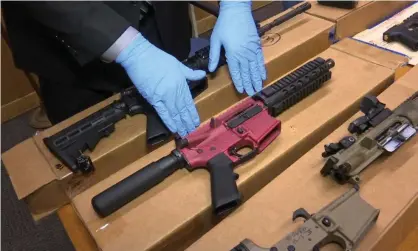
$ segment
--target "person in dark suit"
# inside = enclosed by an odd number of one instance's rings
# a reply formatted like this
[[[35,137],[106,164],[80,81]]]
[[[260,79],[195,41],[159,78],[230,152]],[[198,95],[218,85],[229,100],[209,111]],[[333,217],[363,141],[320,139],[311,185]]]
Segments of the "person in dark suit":
[[[191,27],[188,15],[188,2],[151,2],[146,1],[134,2],[46,2],[3,2],[4,17],[16,67],[38,74],[41,93],[49,120],[55,124],[103,100],[133,83],[144,97],[155,109],[170,130],[183,136],[192,131],[199,125],[200,121],[186,81],[202,79],[205,75],[205,71],[195,71],[184,66],[180,61],[186,58],[190,50]],[[251,95],[262,88],[262,81],[266,79],[266,74],[260,41],[251,12],[251,1],[233,2],[221,1],[219,16],[211,37],[211,45],[209,70],[213,71],[218,64],[221,45],[225,48],[230,73],[237,90]]]

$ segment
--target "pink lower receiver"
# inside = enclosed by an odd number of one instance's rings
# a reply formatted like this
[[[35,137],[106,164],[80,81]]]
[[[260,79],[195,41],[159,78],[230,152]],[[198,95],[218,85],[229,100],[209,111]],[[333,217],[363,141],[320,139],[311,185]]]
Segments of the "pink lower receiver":
[[[227,155],[234,164],[234,166],[245,160],[238,153],[239,149],[245,148],[249,148],[257,154],[265,149],[281,132],[281,122],[269,114],[267,109],[261,101],[256,101],[251,98],[247,98],[242,102],[212,120],[187,136],[188,145],[180,149],[180,151],[188,163],[187,168],[190,170],[197,168],[205,167],[212,158],[221,153]],[[240,115],[241,113],[243,122],[232,129],[228,124],[230,120]],[[250,118],[245,119],[245,112],[252,109],[262,110]]]

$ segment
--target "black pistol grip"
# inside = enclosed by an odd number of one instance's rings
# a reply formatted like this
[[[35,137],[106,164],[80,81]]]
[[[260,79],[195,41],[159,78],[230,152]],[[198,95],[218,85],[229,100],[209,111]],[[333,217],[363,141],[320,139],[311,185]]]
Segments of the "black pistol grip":
[[[223,153],[216,156],[208,161],[208,166],[207,168],[210,173],[212,205],[215,215],[223,215],[237,207],[241,201],[241,195],[237,187],[236,183],[236,179],[237,175],[233,171],[233,162]]]
[[[410,49],[414,51],[418,51],[418,37],[416,34],[415,37],[411,34],[404,34],[400,33],[402,34],[395,34],[397,35],[397,39],[394,40],[396,40],[410,48]],[[417,25],[418,27],[418,23],[417,21]],[[417,32],[418,34],[418,31]]]
[[[169,130],[165,125],[155,110],[154,111],[147,114],[146,136],[147,144],[149,146],[154,146],[166,141],[170,138],[171,134]]]
[[[202,78],[204,79],[192,81],[191,80],[187,80],[191,94],[193,99],[195,98],[208,88],[208,81],[207,77]]]
[[[101,217],[105,217],[111,214],[130,202],[150,189],[161,182],[167,177],[169,176],[178,169],[181,168],[184,163],[183,158],[172,152],[172,153],[162,158],[155,162],[153,162],[119,182],[92,198],[92,205],[96,213]]]
[[[395,41],[400,43],[404,45],[414,51],[418,51],[418,12],[416,12],[401,23],[390,28],[383,33],[383,40],[389,43]]]

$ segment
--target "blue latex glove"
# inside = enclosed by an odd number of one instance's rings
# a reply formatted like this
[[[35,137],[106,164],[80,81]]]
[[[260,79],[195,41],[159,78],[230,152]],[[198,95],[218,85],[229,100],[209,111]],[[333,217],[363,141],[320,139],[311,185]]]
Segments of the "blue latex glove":
[[[224,46],[228,66],[230,73],[232,79],[238,92],[242,93],[244,90],[248,95],[252,95],[262,89],[262,81],[266,79],[266,71],[264,63],[264,59],[260,40],[251,11],[251,1],[220,1],[220,13],[210,39],[210,54],[209,71],[213,72],[217,67],[219,60],[221,46]]]
[[[205,77],[205,72],[200,70],[194,71],[181,63],[174,57],[157,48],[148,41],[139,33],[138,36],[116,57],[116,62],[121,64],[138,90],[143,96],[155,109],[169,130],[183,137],[194,130],[201,123],[186,80],[198,80]]]

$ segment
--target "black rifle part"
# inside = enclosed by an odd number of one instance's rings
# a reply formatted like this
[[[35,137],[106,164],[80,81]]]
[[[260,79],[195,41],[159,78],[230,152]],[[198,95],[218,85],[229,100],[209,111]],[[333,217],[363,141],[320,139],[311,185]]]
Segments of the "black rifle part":
[[[90,158],[83,154],[86,150],[93,151],[95,147],[102,138],[107,137],[115,130],[115,123],[126,117],[126,115],[133,116],[137,114],[143,114],[147,116],[146,136],[147,146],[156,146],[167,140],[171,137],[171,133],[164,124],[153,107],[140,95],[134,86],[121,91],[121,98],[109,105],[53,135],[42,139],[50,151],[66,166],[73,172],[81,171],[83,173],[88,173],[94,170],[94,166]],[[189,87],[193,98],[202,93],[207,87],[207,78],[199,81],[193,81],[189,82]]]
[[[305,2],[289,12],[279,17],[268,24],[259,28],[258,29],[258,33],[261,38],[263,35],[274,27],[279,25],[291,19],[300,14],[301,14],[311,8],[311,4],[309,2]]]
[[[358,1],[334,1],[322,0],[318,0],[317,2],[322,5],[339,8],[348,9],[352,9],[356,7],[358,3]]]
[[[275,117],[321,87],[323,83],[324,83],[330,79],[332,74],[329,70],[334,67],[335,63],[332,59],[325,60],[319,57],[307,63],[275,83],[265,88],[261,91],[252,97],[256,100],[262,100],[265,105],[269,108],[269,113]]]
[[[385,108],[385,104],[380,102],[376,97],[371,95],[366,95],[362,100],[360,106],[360,111],[364,113],[365,115],[358,118],[349,124],[348,131],[353,134],[360,134],[364,132],[370,128],[370,127],[374,127],[379,124],[388,117],[392,114],[392,111],[387,108]]]
[[[209,58],[210,46],[207,46],[203,48],[197,51],[196,51],[194,55],[184,60],[183,63],[184,64],[188,67],[194,70],[202,70],[206,72],[207,73],[209,73],[208,67],[209,65]],[[222,46],[221,50],[219,62],[218,64],[218,68],[226,64],[226,61],[225,52]]]
[[[136,172],[125,179],[122,180],[109,188],[103,193],[96,195],[92,200],[92,206],[99,216],[105,217],[111,214],[140,195],[146,192],[149,188],[158,184],[177,170],[184,167],[185,163],[182,156],[178,151],[174,150],[172,153],[156,161],[151,163],[142,169],[141,172]]]
[[[266,25],[261,27],[260,28],[258,23],[257,25],[259,37],[263,36],[266,32],[270,30],[274,27],[279,25],[289,20],[298,15],[311,8],[311,4],[308,2],[306,2],[282,16],[279,17],[270,23]],[[185,65],[195,70],[202,70],[208,72],[209,59],[210,45],[197,51],[195,55],[183,61]],[[222,48],[219,61],[218,68],[226,64],[227,62],[224,49]]]
[[[356,142],[356,139],[352,136],[345,136],[345,137],[341,139],[338,143],[331,143],[324,146],[325,150],[322,154],[322,157],[325,158],[335,154],[336,153],[343,149],[347,149],[348,148]]]
[[[389,43],[395,41],[401,43],[409,48],[414,51],[418,51],[418,11],[405,20],[400,24],[393,26],[383,33],[383,40]]]
[[[100,140],[100,139],[109,135],[115,130],[114,124],[125,117],[126,113],[126,106],[122,101],[118,100],[83,119],[57,133],[50,137],[44,138],[44,142],[48,148],[60,161],[74,172],[79,171],[86,173],[90,172],[94,170],[93,164],[88,156],[83,155],[83,151],[95,149],[94,148]]]

